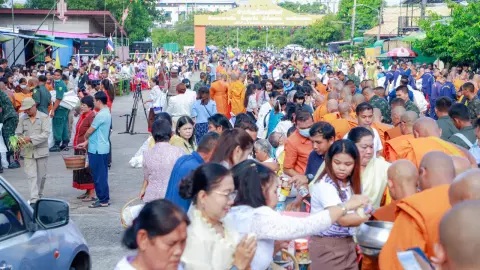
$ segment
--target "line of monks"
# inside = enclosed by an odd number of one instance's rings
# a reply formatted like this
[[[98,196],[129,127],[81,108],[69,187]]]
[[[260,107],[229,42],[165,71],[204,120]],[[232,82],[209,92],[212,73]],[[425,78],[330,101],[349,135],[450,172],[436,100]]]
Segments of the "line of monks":
[[[476,232],[474,223],[480,218],[480,201],[464,202],[462,201],[480,199],[480,171],[477,167],[475,159],[466,149],[441,139],[441,130],[434,119],[420,116],[414,111],[406,111],[403,105],[392,104],[391,115],[393,126],[382,123],[382,112],[375,108],[373,122],[365,121],[353,113],[358,105],[366,101],[364,96],[360,94],[340,96],[336,91],[327,93],[326,100],[314,111],[314,120],[329,122],[336,130],[336,139],[342,139],[353,127],[362,126],[370,129],[374,128],[378,131],[383,147],[379,154],[392,164],[388,170],[388,181],[381,207],[373,215],[371,219],[394,222],[390,237],[382,250],[378,259],[365,256],[362,263],[362,269],[404,269],[397,257],[397,251],[418,247],[441,269],[480,269],[480,233]]]

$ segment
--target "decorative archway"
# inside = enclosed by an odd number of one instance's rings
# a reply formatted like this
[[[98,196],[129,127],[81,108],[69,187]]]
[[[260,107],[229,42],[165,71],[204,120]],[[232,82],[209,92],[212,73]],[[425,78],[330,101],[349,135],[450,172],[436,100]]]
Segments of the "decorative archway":
[[[280,7],[272,2],[272,0],[250,0],[249,2],[238,7],[217,15],[195,15],[194,20],[195,49],[205,51],[206,49],[206,27],[211,26],[242,27],[298,27],[309,26],[319,19],[323,17],[322,15],[298,14]]]

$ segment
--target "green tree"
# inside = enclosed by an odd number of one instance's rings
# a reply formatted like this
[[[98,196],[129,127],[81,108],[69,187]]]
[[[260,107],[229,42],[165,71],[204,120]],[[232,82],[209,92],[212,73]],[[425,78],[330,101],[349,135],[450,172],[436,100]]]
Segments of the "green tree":
[[[292,11],[296,13],[320,14],[324,14],[327,13],[328,9],[326,5],[317,2],[313,3],[302,4],[298,3],[290,2],[284,2],[279,5],[280,6],[288,10]]]
[[[415,43],[418,48],[429,56],[433,56],[438,57],[442,60],[449,63],[456,64],[467,63],[475,65],[480,65],[480,8],[480,2],[469,2],[467,6],[463,6],[458,4],[451,4],[452,12],[451,19],[442,19],[439,15],[431,14],[430,18],[420,23],[422,29],[426,34],[426,38]]]
[[[69,0],[64,2],[68,3],[67,4],[68,9],[77,10],[93,10],[97,9],[99,0],[92,0],[88,1],[80,0]],[[27,0],[25,4],[25,8],[42,9],[51,9],[54,4],[55,4],[57,0]],[[103,10],[103,5],[102,7]],[[102,3],[103,4],[103,0]]]
[[[377,12],[380,8],[382,0],[357,0],[357,4],[355,20],[355,36],[363,35],[363,32],[377,25],[378,25],[378,12]],[[346,23],[342,26],[345,27],[345,35],[350,38],[352,20],[353,4],[354,0],[340,0],[339,7],[337,17],[341,21]]]

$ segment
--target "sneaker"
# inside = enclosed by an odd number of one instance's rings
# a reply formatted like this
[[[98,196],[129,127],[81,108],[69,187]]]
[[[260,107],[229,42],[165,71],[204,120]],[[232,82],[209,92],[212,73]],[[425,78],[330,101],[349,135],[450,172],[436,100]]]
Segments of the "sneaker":
[[[57,145],[55,145],[49,149],[49,152],[60,152],[61,150],[61,148]]]
[[[9,164],[8,168],[10,169],[14,169],[19,168],[21,167],[19,162],[15,160]]]

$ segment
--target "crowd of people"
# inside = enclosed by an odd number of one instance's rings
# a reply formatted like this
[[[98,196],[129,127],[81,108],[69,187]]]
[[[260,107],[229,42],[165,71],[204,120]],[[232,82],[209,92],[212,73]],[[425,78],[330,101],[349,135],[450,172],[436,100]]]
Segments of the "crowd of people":
[[[25,166],[34,159],[38,168],[47,161],[45,147],[51,129],[54,135],[54,145],[49,149],[52,153],[69,147],[70,114],[78,114],[73,143],[77,155],[88,153],[89,166],[74,173],[73,186],[86,192],[78,198],[92,203],[91,207],[109,207],[108,177],[111,121],[109,110],[114,99],[112,82],[117,74],[128,73],[150,90],[150,99],[145,102],[150,114],[148,127],[151,134],[141,154],[144,179],[138,195],[146,204],[124,236],[123,245],[138,252],[122,259],[115,269],[268,269],[278,251],[286,248],[291,240],[307,237],[312,269],[404,269],[396,252],[418,247],[435,266],[445,269],[474,269],[480,267],[471,241],[476,241],[474,226],[468,217],[478,212],[478,177],[480,125],[479,75],[468,65],[447,68],[435,65],[414,64],[408,60],[391,61],[386,67],[381,62],[345,58],[315,50],[270,52],[266,51],[228,51],[199,55],[166,53],[154,59],[136,59],[120,62],[116,58],[107,61],[111,68],[101,69],[96,66],[97,59],[55,70],[50,65],[38,67],[37,75],[21,76],[2,59],[0,68],[4,83],[0,82],[4,141],[10,138],[12,125],[34,145],[33,154],[24,151]],[[353,238],[357,227],[368,220],[393,221],[393,229],[378,258],[361,254]],[[44,171],[31,173],[32,201],[42,196]],[[80,109],[62,107],[62,101],[70,88],[80,100]],[[288,181],[292,189],[285,202],[279,200],[280,179]],[[283,210],[309,212],[304,218],[282,215]],[[42,137],[34,137],[30,132],[37,132],[35,119],[39,119]],[[10,164],[18,163],[18,154],[10,153],[14,160]],[[200,80],[194,84],[189,80],[198,75]],[[51,128],[47,115],[53,117]]]
[[[145,181],[140,195],[147,204],[170,204],[169,209],[177,214],[176,225],[165,231],[164,236],[178,235],[177,228],[183,237],[169,251],[178,254],[171,269],[226,269],[268,269],[276,253],[294,239],[309,237],[309,252],[312,269],[404,269],[396,253],[413,247],[421,250],[434,265],[443,269],[464,269],[480,267],[471,250],[466,251],[468,236],[455,237],[454,230],[475,233],[466,215],[474,210],[478,196],[474,178],[480,176],[478,143],[480,128],[478,94],[480,78],[469,65],[447,68],[398,60],[384,67],[381,63],[346,59],[312,50],[303,52],[249,52],[208,54],[209,72],[200,71],[200,81],[192,85],[187,80],[181,81],[182,67],[161,65],[164,81],[154,79],[156,89],[166,97],[155,103],[158,92],[152,95],[153,109],[156,113],[151,125],[151,143],[143,158]],[[392,232],[378,258],[360,254],[353,237],[357,227],[369,219],[394,223]],[[116,269],[139,269],[144,265],[160,265],[167,262],[159,257],[146,258],[147,246],[135,256],[125,257]],[[286,204],[278,200],[279,180],[286,178],[294,186]],[[133,225],[125,235],[124,241],[146,233],[149,228]],[[304,218],[284,216],[280,213],[284,211],[306,211],[311,214]],[[151,210],[143,210],[138,218],[143,220]],[[300,191],[307,187],[307,196]],[[157,197],[146,196],[155,192]]]

